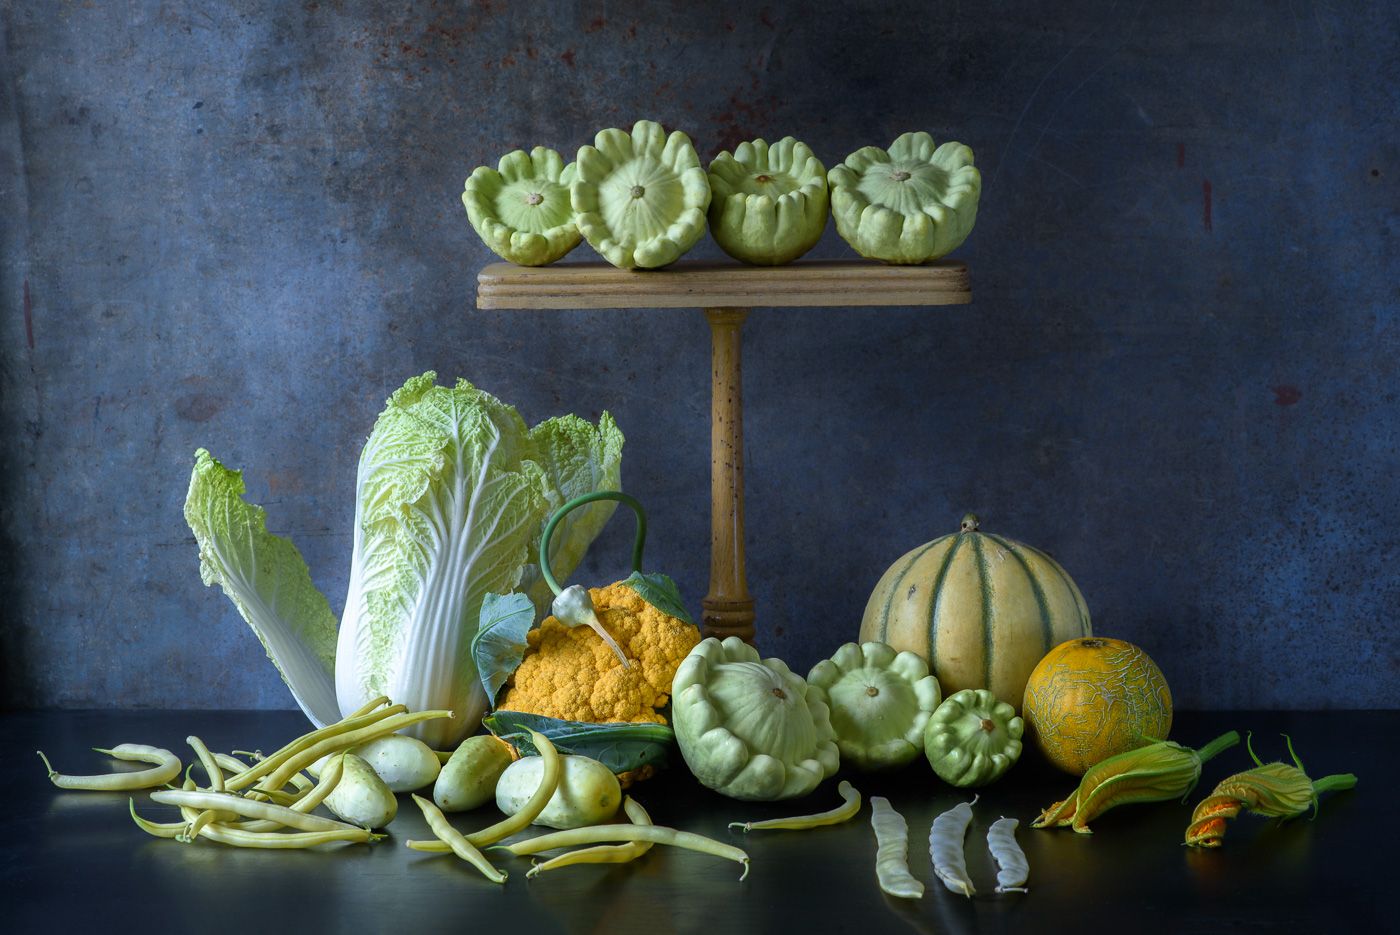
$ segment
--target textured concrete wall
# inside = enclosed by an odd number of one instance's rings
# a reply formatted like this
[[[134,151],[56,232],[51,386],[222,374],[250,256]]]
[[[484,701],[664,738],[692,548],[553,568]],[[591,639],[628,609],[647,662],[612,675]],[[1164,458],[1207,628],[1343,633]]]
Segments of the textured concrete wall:
[[[349,571],[354,459],[386,395],[414,372],[463,375],[516,405],[531,422],[559,412],[613,412],[628,435],[624,482],[654,513],[649,565],[674,574],[694,605],[706,587],[708,534],[708,330],[696,311],[481,313],[473,310],[475,272],[491,258],[465,222],[458,193],[472,166],[539,142],[569,152],[599,129],[648,116],[691,133],[703,158],[750,136],[799,135],[829,164],[911,128],[970,143],[986,182],[977,228],[959,254],[973,267],[974,305],[940,310],[759,310],[746,327],[750,574],[764,647],[803,669],[855,633],[868,592],[889,562],[977,510],[987,527],[1054,552],[1083,587],[1099,632],[1140,643],[1161,663],[1181,706],[1340,707],[1400,705],[1397,451],[1400,6],[1377,3],[792,3],[708,5],[692,3],[0,3],[0,232],[0,388],[3,392],[3,701],[6,705],[288,707],[290,697],[226,598],[199,585],[195,545],[180,515],[192,453],[200,445],[247,472],[251,496],[298,545],[338,611]],[[584,575],[595,582],[623,571],[630,528],[620,519],[599,543]],[[831,230],[816,254],[849,255]]]

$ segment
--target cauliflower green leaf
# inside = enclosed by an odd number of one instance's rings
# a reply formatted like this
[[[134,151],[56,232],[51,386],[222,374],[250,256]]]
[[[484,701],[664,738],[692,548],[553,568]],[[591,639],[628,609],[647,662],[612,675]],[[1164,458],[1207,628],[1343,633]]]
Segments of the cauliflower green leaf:
[[[472,652],[481,682],[489,703],[494,704],[495,697],[519,665],[528,647],[528,633],[534,624],[537,609],[526,594],[513,593],[508,595],[488,594],[483,601],[478,631],[472,641]]]
[[[545,472],[548,481],[546,496],[550,516],[566,502],[578,496],[603,490],[618,490],[621,486],[621,457],[624,438],[611,416],[604,411],[596,427],[575,414],[548,419],[530,431],[530,440],[534,447],[533,458]],[[576,569],[587,549],[610,519],[618,502],[603,500],[584,505],[568,513],[555,528],[550,545],[550,567],[559,582],[566,582]],[[537,539],[532,545],[531,561],[524,569],[519,588],[530,596],[540,616],[548,612],[554,596],[539,569]]]

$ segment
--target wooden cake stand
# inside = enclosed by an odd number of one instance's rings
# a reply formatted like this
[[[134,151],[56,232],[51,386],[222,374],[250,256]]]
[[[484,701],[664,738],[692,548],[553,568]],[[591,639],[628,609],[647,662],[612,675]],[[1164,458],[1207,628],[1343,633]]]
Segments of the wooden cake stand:
[[[711,569],[709,591],[702,601],[702,632],[707,636],[736,636],[753,643],[755,611],[746,580],[743,498],[743,447],[741,381],[741,327],[750,309],[765,307],[931,306],[971,302],[970,278],[965,263],[943,260],[920,266],[888,266],[866,261],[808,261],[780,267],[752,267],[733,264],[679,263],[658,271],[627,271],[602,263],[571,263],[529,268],[499,261],[483,268],[478,277],[477,306],[481,309],[527,309],[698,308],[704,311],[712,332],[711,519]]]

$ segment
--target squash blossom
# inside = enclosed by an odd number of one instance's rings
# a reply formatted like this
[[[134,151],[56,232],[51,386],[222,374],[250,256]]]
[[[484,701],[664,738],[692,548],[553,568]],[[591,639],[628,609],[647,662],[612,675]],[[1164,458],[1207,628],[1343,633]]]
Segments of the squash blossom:
[[[1256,764],[1255,768],[1226,778],[1217,785],[1211,795],[1201,801],[1195,809],[1185,835],[1185,845],[1201,847],[1219,847],[1225,834],[1227,820],[1244,811],[1267,817],[1286,819],[1300,816],[1311,807],[1315,818],[1320,793],[1351,788],[1358,782],[1354,774],[1333,774],[1313,782],[1306,774],[1287,734],[1284,738],[1294,765],[1277,762],[1263,764],[1246,741],[1249,754]]]
[[[1108,757],[1092,767],[1085,773],[1078,788],[1065,800],[1051,804],[1032,825],[1033,828],[1070,827],[1077,833],[1092,833],[1088,826],[1090,821],[1116,805],[1185,798],[1197,784],[1203,763],[1239,742],[1238,732],[1230,731],[1197,750],[1164,740]]]
[[[528,647],[498,708],[567,720],[596,723],[622,722],[666,724],[666,718],[659,712],[669,701],[672,680],[681,662],[701,640],[697,627],[661,611],[620,581],[608,587],[588,589],[599,622],[633,664],[624,666],[605,640],[587,626],[571,627],[552,615],[527,634]]]

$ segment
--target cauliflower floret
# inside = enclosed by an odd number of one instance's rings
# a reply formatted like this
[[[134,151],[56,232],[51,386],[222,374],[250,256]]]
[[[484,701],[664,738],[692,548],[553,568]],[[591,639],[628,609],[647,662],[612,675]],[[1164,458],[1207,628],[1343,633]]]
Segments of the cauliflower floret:
[[[616,722],[666,723],[659,711],[669,700],[670,684],[680,663],[701,638],[697,628],[650,605],[637,592],[619,582],[607,587],[588,590],[601,625],[620,645],[631,664],[624,668],[614,653],[592,629],[583,626],[568,628],[551,615],[527,635],[528,647],[499,708],[591,723]]]

